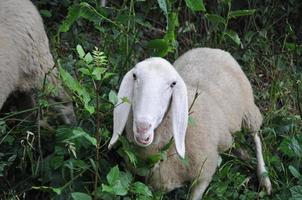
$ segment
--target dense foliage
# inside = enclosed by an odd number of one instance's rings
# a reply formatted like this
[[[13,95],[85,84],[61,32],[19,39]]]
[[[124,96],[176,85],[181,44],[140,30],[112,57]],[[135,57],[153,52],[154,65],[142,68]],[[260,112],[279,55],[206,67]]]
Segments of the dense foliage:
[[[298,0],[290,0],[286,2],[275,0],[221,0],[217,1],[187,0],[159,0],[155,1],[137,0],[111,0],[103,8],[98,0],[33,0],[39,9],[44,21],[58,69],[65,86],[73,98],[78,122],[73,126],[59,125],[51,119],[50,105],[45,101],[46,91],[37,91],[38,109],[42,114],[39,118],[50,121],[50,129],[41,128],[39,123],[21,119],[14,113],[4,114],[0,120],[0,199],[99,199],[186,199],[191,185],[175,190],[168,194],[154,193],[144,182],[142,177],[131,173],[125,166],[125,159],[140,170],[140,175],[144,175],[150,166],[165,158],[165,149],[150,158],[150,162],[144,163],[137,157],[130,144],[123,138],[114,150],[110,151],[106,148],[112,132],[112,111],[117,101],[116,93],[122,76],[138,61],[153,55],[165,57],[172,62],[185,51],[194,47],[208,47],[219,48],[229,51],[238,61],[253,84],[256,101],[265,117],[261,132],[264,148],[264,155],[273,185],[273,195],[269,196],[259,188],[256,173],[256,160],[252,141],[244,132],[236,134],[234,148],[222,155],[222,162],[203,199],[289,199],[293,200],[302,199],[302,134],[301,80],[302,74],[302,26],[301,19],[302,2]],[[239,147],[245,149],[248,158],[244,159],[233,151]]]

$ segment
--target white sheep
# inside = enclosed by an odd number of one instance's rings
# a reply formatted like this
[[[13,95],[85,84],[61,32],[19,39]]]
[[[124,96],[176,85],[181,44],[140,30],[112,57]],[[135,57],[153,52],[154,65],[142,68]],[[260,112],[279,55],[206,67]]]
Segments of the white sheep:
[[[119,99],[127,97],[132,104],[124,103],[114,108],[114,129],[109,148],[116,143],[125,126],[128,140],[138,145],[137,152],[144,158],[154,154],[171,140],[174,135],[175,145],[168,150],[167,159],[155,165],[149,174],[148,181],[155,190],[161,190],[167,192],[183,185],[187,182],[194,182],[190,195],[190,199],[201,199],[215,172],[218,165],[219,154],[232,146],[232,133],[240,130],[242,125],[250,130],[255,140],[258,165],[258,177],[261,185],[265,187],[269,195],[272,189],[270,180],[266,173],[262,152],[260,139],[258,134],[262,121],[261,113],[255,104],[251,85],[239,65],[229,53],[218,49],[202,48],[197,48],[186,53],[175,61],[174,68],[167,60],[160,58],[149,58],[139,63],[124,76],[118,94]],[[188,125],[188,109],[192,106],[189,114],[195,121],[194,125]],[[184,165],[177,155],[183,158],[187,157],[189,161],[189,166]],[[200,96],[195,98],[197,88]]]
[[[20,92],[32,96],[32,89],[42,89],[44,76],[53,68],[54,64],[52,56],[50,52],[47,35],[46,35],[42,19],[37,10],[30,0],[2,0],[0,3],[0,109],[3,105],[9,95],[15,92]],[[49,76],[47,77],[47,81],[59,88],[57,94],[50,97],[50,100],[55,101],[65,101],[70,99],[60,84],[59,80],[57,78],[57,70],[53,69]],[[63,116],[62,117],[65,123],[70,123],[75,121],[75,117],[72,105],[72,103],[68,103],[63,106],[57,107]]]

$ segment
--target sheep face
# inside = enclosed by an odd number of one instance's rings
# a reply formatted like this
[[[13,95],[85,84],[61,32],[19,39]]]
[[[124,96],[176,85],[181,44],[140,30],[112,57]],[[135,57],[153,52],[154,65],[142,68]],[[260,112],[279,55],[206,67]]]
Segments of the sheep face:
[[[124,103],[118,106],[114,110],[114,132],[109,145],[109,148],[117,141],[118,137],[122,132],[127,121],[130,110],[132,107],[133,115],[133,126],[134,140],[137,145],[145,147],[153,143],[154,135],[154,131],[162,121],[168,109],[171,101],[172,122],[173,132],[177,151],[181,157],[184,157],[185,151],[184,143],[188,117],[187,94],[185,83],[170,63],[162,58],[149,58],[139,63],[124,76],[118,95],[119,99],[126,97],[130,100],[130,104]]]
[[[58,94],[49,96],[48,99],[48,100],[50,104],[54,104],[55,105],[50,108],[52,109],[57,113],[60,115],[58,116],[61,121],[66,124],[75,124],[76,122],[76,116],[75,116],[73,104],[72,105],[71,99],[67,93],[62,89],[60,90],[59,90]]]
[[[149,61],[144,61],[137,64],[135,68],[132,70],[133,86],[132,108],[133,112],[133,125],[134,139],[136,143],[140,146],[146,146],[150,145],[153,141],[154,135],[154,129],[156,129],[161,122],[166,112],[171,99],[173,88],[176,84],[177,77],[174,71],[170,70],[170,71],[163,67],[159,64],[158,66]],[[169,74],[169,76],[165,75]]]
[[[65,124],[70,124],[74,125],[76,122],[76,117],[74,112],[74,108],[72,102],[69,102],[61,104],[61,102],[65,102],[57,99],[53,101],[52,99],[49,100],[51,103],[58,104],[54,106],[53,109],[56,113],[58,113],[60,121],[61,121]]]

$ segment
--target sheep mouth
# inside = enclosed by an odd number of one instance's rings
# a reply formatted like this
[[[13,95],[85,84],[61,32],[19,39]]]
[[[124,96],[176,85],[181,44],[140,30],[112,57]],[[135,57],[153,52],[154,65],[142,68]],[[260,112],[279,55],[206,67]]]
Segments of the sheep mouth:
[[[151,142],[151,138],[153,137],[149,136],[147,138],[143,139],[144,138],[135,137],[137,143],[141,146],[148,146]]]

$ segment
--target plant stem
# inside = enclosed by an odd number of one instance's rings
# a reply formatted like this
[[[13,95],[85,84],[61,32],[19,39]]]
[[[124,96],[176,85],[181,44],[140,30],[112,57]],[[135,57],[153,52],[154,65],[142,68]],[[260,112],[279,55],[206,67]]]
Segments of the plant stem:
[[[195,93],[194,98],[189,108],[188,112],[190,115],[191,109],[192,109],[194,104],[196,100],[200,94],[198,90],[199,90],[199,84],[198,82]]]
[[[95,134],[96,140],[96,168],[95,172],[94,189],[94,200],[98,199],[96,193],[98,185],[99,169],[99,162],[100,156],[99,152],[100,146],[100,127],[101,113],[99,110],[99,105],[100,101],[99,96],[100,81],[95,81],[97,82],[93,82],[95,87],[96,99],[96,130]]]
[[[38,146],[40,157],[39,157],[36,169],[36,175],[40,166],[40,174],[42,178],[43,176],[43,154],[41,142],[41,123],[40,125],[41,118],[42,106],[40,104],[39,99],[40,101],[40,97],[38,94],[38,105],[37,122],[37,126],[38,142]],[[42,94],[44,94],[46,88],[47,80],[47,76],[49,76],[49,75],[54,68],[54,67],[51,69],[46,73],[45,72],[42,88]],[[39,162],[40,160],[40,164]]]

